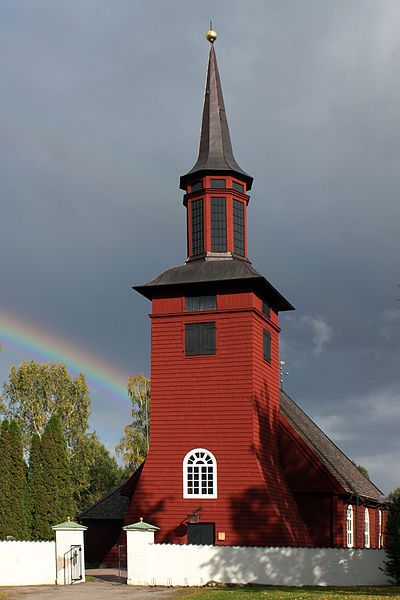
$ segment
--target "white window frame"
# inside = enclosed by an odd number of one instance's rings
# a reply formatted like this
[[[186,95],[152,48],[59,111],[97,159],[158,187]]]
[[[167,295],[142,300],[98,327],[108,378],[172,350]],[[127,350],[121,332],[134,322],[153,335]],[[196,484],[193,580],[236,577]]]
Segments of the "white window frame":
[[[364,513],[364,547],[366,548],[370,548],[370,519],[369,512],[368,508],[365,508]]]
[[[378,514],[378,548],[382,548],[383,546],[383,539],[382,532],[383,534],[382,527],[383,522],[382,515],[382,511],[383,510],[379,509]]]
[[[185,456],[183,462],[183,498],[196,498],[213,499],[217,498],[217,462],[213,453],[206,449],[202,448],[196,448],[189,451]],[[188,473],[189,461],[192,456],[196,454],[196,453],[209,455],[207,456],[211,458],[211,463],[207,464],[207,468],[208,467],[212,466],[213,482],[213,493],[201,493],[193,494],[188,492]],[[200,482],[201,480],[201,464],[203,463],[199,463],[200,469]]]
[[[352,505],[348,505],[346,515],[346,544],[348,548],[353,548],[354,546],[354,524],[353,507]]]

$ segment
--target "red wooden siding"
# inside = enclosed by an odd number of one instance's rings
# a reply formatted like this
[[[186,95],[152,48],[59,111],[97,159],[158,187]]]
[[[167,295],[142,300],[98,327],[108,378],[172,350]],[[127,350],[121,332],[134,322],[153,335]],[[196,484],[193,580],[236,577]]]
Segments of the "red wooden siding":
[[[189,514],[201,507],[201,522],[215,522],[217,532],[225,532],[223,544],[306,545],[309,541],[308,533],[281,469],[278,454],[277,431],[279,398],[278,328],[260,314],[260,300],[253,293],[244,292],[218,295],[217,311],[192,313],[172,312],[183,306],[182,299],[158,299],[153,302],[152,327],[152,359],[151,370],[152,394],[150,450],[128,512],[127,523],[142,518],[161,527],[156,540],[186,543],[186,525]],[[182,461],[187,452],[196,447],[206,448],[216,456],[218,467],[218,499],[183,499]],[[184,356],[184,323],[216,321],[216,354],[208,356]],[[270,365],[263,359],[263,327],[272,332],[272,357]]]

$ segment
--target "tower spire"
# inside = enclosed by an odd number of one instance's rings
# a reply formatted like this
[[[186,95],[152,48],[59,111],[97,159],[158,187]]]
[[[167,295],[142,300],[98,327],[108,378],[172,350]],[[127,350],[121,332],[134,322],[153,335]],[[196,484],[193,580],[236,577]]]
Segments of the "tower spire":
[[[180,189],[186,189],[187,183],[196,174],[200,176],[207,173],[230,173],[235,174],[246,182],[248,191],[251,187],[253,178],[240,168],[234,157],[224,103],[214,44],[216,33],[210,29],[206,36],[211,45],[208,64],[204,101],[198,158],[193,168],[180,178]]]

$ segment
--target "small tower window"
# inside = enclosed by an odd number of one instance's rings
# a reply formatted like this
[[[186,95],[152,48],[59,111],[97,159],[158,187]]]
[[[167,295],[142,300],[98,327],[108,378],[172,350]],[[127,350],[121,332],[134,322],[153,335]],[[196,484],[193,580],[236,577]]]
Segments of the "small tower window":
[[[263,314],[267,317],[270,318],[271,314],[270,311],[270,307],[263,299],[262,304],[262,310]]]
[[[183,498],[199,497],[204,498],[217,498],[217,464],[214,455],[208,450],[201,448],[197,448],[187,453],[183,461]]]
[[[190,312],[197,311],[201,311],[216,310],[216,295],[202,295],[200,296],[189,296],[185,297],[185,311]]]
[[[233,223],[234,245],[234,252],[240,256],[245,256],[245,239],[244,232],[245,234],[244,219],[244,203],[234,199],[233,204]]]
[[[211,197],[211,244],[213,252],[226,252],[227,247],[226,228],[226,200],[222,197]]]
[[[216,331],[215,322],[207,322],[203,323],[185,323],[185,353],[187,356],[206,355],[211,355],[216,353]]]
[[[243,193],[244,193],[244,186],[241,184],[235,181],[232,181],[232,188],[237,191]]]
[[[383,540],[382,521],[382,512],[380,509],[378,512],[378,548],[381,548],[383,545]]]
[[[211,188],[217,189],[215,188],[224,189],[226,188],[226,180],[224,179],[211,179]]]
[[[364,547],[366,548],[370,548],[370,525],[369,512],[367,508],[365,508],[364,515]]]
[[[199,191],[203,189],[203,184],[202,180],[198,181],[197,181],[192,184],[191,185],[191,192]]]
[[[191,214],[192,236],[192,254],[195,255],[201,254],[204,250],[204,237],[203,214],[203,199],[199,199],[192,201],[191,206]]]
[[[353,548],[354,543],[353,536],[353,509],[352,505],[349,505],[347,509],[346,518],[346,544],[348,548]]]
[[[263,329],[263,350],[264,360],[268,362],[271,362],[271,333],[267,330]]]

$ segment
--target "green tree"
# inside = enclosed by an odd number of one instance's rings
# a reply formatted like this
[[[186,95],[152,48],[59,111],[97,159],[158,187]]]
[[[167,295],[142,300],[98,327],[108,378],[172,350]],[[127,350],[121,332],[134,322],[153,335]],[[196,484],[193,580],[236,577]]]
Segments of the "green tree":
[[[17,420],[22,430],[25,451],[29,449],[31,436],[35,433],[41,436],[50,417],[54,414],[58,415],[62,420],[64,433],[68,448],[75,449],[79,443],[80,437],[87,431],[90,405],[90,395],[84,374],[72,378],[65,365],[51,362],[41,364],[34,361],[24,362],[18,367],[12,366],[8,380],[3,387],[3,405],[1,409],[7,418]]]
[[[388,495],[388,507],[386,523],[385,539],[385,549],[386,559],[384,563],[384,571],[394,584],[400,584],[400,488],[397,488]]]
[[[33,524],[34,538],[44,540],[51,540],[55,536],[51,526],[66,521],[68,517],[73,517],[75,513],[72,490],[68,454],[61,420],[58,415],[52,415],[49,420],[42,435],[40,446],[40,459],[41,471],[39,476],[40,486],[40,495],[36,504]]]
[[[41,530],[40,510],[41,498],[43,494],[42,459],[41,440],[38,434],[32,435],[29,459],[28,473],[29,507],[31,534],[31,538],[35,540],[42,539],[45,534],[45,529]]]
[[[149,448],[150,406],[150,380],[142,373],[128,378],[128,391],[132,405],[131,414],[133,422],[125,427],[123,436],[116,447],[116,451],[123,459],[125,465],[133,469],[138,467],[142,463],[146,456]]]
[[[4,419],[1,423],[0,430],[0,516],[0,540],[4,540],[9,536],[13,536],[13,508],[11,494],[11,477],[12,472],[11,445],[8,420]]]
[[[361,473],[366,477],[369,479],[370,479],[369,473],[366,467],[365,467],[361,465],[356,465],[356,466],[360,473]]]
[[[16,422],[12,421],[9,427],[10,453],[11,474],[10,483],[10,496],[12,500],[12,525],[13,531],[12,535],[18,540],[25,540],[29,539],[29,512],[27,492],[26,471],[26,466],[23,454],[23,447],[21,430]]]
[[[0,436],[0,539],[5,539],[10,536],[18,540],[29,539],[29,531],[28,526],[29,520],[28,515],[26,477],[26,466],[23,457],[22,441],[20,429],[14,421],[10,422],[6,419],[1,422]]]
[[[127,478],[123,469],[118,464],[116,460],[99,440],[94,432],[88,439],[89,443],[85,445],[84,451],[86,458],[90,457],[90,462],[86,460],[86,472],[84,476],[87,483],[86,487],[82,489],[78,501],[78,512],[96,502],[108,492],[121,483]]]

